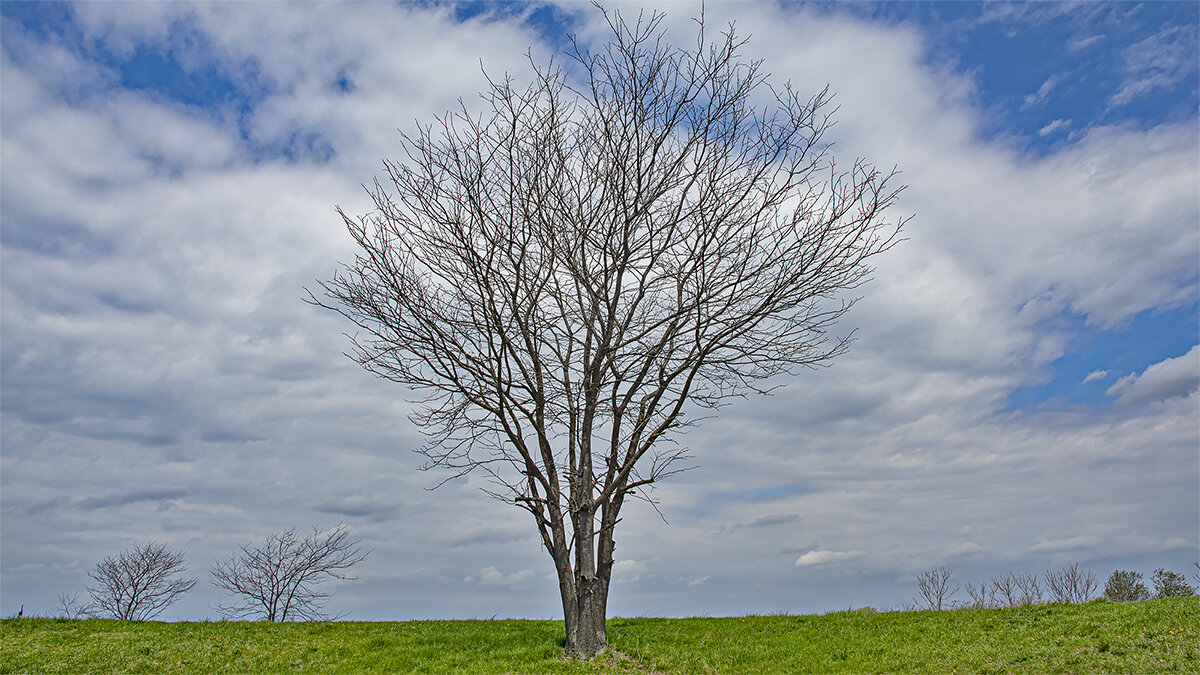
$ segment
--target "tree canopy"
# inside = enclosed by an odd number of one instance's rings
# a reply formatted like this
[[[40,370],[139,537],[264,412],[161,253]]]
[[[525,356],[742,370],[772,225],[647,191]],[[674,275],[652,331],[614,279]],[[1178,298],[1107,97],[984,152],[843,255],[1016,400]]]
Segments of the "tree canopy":
[[[624,502],[680,468],[687,450],[676,442],[678,432],[730,399],[770,390],[776,376],[825,363],[846,350],[850,338],[829,332],[855,301],[844,294],[869,279],[869,259],[894,244],[903,221],[884,218],[902,188],[893,185],[894,175],[859,159],[839,166],[826,137],[832,123],[829,91],[805,97],[787,85],[772,87],[760,62],[740,59],[742,40],[731,26],[714,36],[699,18],[695,45],[680,49],[669,44],[658,13],[627,21],[618,13],[605,13],[612,39],[594,52],[575,42],[565,65],[533,63],[532,83],[522,86],[509,76],[489,80],[480,114],[465,105],[404,136],[404,159],[384,162],[386,177],[369,188],[375,211],[357,218],[338,210],[359,248],[355,261],[322,285],[326,297],[312,301],[341,313],[357,326],[352,357],[368,370],[423,394],[423,404],[412,419],[430,438],[423,451],[431,467],[449,468],[451,478],[480,470],[491,478],[490,494],[529,511],[558,572],[570,652],[590,656],[605,645],[604,617],[615,546],[613,534]]]

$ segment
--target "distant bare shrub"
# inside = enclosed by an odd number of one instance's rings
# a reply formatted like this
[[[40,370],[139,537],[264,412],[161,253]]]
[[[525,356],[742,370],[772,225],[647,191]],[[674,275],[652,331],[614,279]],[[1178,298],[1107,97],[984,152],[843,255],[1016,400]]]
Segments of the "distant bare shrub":
[[[1099,586],[1094,574],[1088,571],[1080,570],[1077,563],[1073,563],[1057,571],[1046,571],[1045,576],[1048,590],[1053,602],[1069,604],[1084,603],[1089,601]]]
[[[1142,582],[1142,574],[1134,571],[1117,570],[1113,572],[1105,584],[1104,597],[1113,602],[1122,602],[1141,601],[1149,598],[1149,593],[1146,587]]]
[[[57,609],[59,614],[65,618],[70,619],[90,618],[91,614],[91,605],[80,598],[80,593],[77,592],[69,596],[63,592],[58,595],[59,604]]]
[[[975,609],[981,609],[993,607],[993,596],[989,584],[981,582],[978,586],[968,583],[963,588],[970,598],[969,607]]]
[[[1017,579],[1016,575],[1010,572],[1009,574],[992,579],[991,585],[993,600],[995,605],[1001,607],[1015,607],[1019,605],[1020,591],[1017,584]]]
[[[939,611],[950,606],[949,598],[960,589],[956,584],[952,589],[949,583],[953,570],[943,567],[923,572],[917,576],[920,598],[914,599],[918,605],[925,609]]]
[[[1016,586],[1019,592],[1018,597],[1018,601],[1021,606],[1027,606],[1041,603],[1043,599],[1042,592],[1036,573],[1027,573],[1019,576],[1012,575]]]

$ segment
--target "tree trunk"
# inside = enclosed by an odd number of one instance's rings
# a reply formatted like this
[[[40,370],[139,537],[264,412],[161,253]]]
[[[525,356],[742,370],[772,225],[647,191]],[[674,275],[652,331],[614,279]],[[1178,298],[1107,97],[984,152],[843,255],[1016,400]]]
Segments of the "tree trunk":
[[[590,658],[604,651],[608,646],[605,620],[606,613],[608,582],[593,575],[581,575],[574,583],[576,593],[572,598],[564,597],[564,613],[567,630],[565,653],[572,658]]]
[[[614,543],[612,533],[620,503],[619,498],[604,506],[601,531],[594,538],[590,526],[593,521],[591,512],[575,517],[575,564],[571,565],[571,552],[564,548],[548,548],[554,561],[558,576],[566,630],[565,654],[573,658],[591,658],[608,648],[606,626],[607,604],[612,571]]]

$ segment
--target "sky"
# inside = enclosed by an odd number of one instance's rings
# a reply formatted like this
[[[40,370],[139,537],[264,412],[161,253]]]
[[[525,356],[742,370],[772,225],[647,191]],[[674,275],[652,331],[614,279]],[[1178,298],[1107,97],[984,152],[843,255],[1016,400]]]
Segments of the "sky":
[[[401,150],[399,134],[477,95],[487,72],[529,76],[528,55],[540,62],[562,52],[571,33],[591,47],[605,40],[598,12],[584,3],[2,3],[0,17],[0,615],[54,613],[60,593],[83,591],[94,563],[138,541],[162,540],[185,551],[196,588],[161,616],[168,620],[217,618],[210,564],[279,529],[349,525],[371,551],[356,581],[331,586],[331,608],[357,620],[562,616],[552,569],[527,513],[486,497],[474,476],[431,490],[446,475],[421,471],[420,435],[407,418],[413,393],[368,374],[347,358],[346,321],[303,300],[355,252],[334,207],[356,214],[370,209],[364,189]],[[961,584],[1077,563],[1103,580],[1116,569],[1193,571],[1200,547],[1200,9],[1196,3],[708,3],[706,20],[750,36],[744,57],[763,60],[773,82],[837,95],[837,156],[899,167],[906,189],[893,215],[911,215],[903,242],[886,254],[838,331],[857,335],[853,349],[829,366],[788,377],[776,394],[733,404],[683,437],[696,466],[657,487],[658,510],[632,503],[618,529],[610,616],[708,616],[902,607],[917,594],[916,574],[944,565]],[[623,13],[663,9],[670,38],[685,45],[700,5],[613,3]]]

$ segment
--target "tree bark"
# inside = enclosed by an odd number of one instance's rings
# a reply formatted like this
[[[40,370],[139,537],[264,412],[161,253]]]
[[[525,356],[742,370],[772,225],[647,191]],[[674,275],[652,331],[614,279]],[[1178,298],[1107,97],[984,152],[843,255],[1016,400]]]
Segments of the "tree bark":
[[[565,651],[569,655],[578,658],[591,658],[608,648],[606,626],[607,584],[595,576],[580,579],[576,611],[574,642],[569,635]]]
[[[606,611],[608,591],[608,579],[603,579],[595,574],[576,574],[574,570],[567,570],[570,579],[560,579],[560,589],[564,590],[562,597],[566,631],[565,655],[575,658],[590,658],[603,652],[608,647],[606,627]],[[575,592],[566,592],[569,588]]]
[[[595,530],[595,507],[593,503],[585,502],[573,509],[574,547],[575,565],[571,564],[571,550],[548,545],[547,549],[554,561],[558,575],[566,631],[565,654],[574,658],[592,658],[608,648],[606,626],[607,606],[615,546],[613,534],[624,493],[619,493],[616,497],[602,504],[600,510],[599,532]]]

